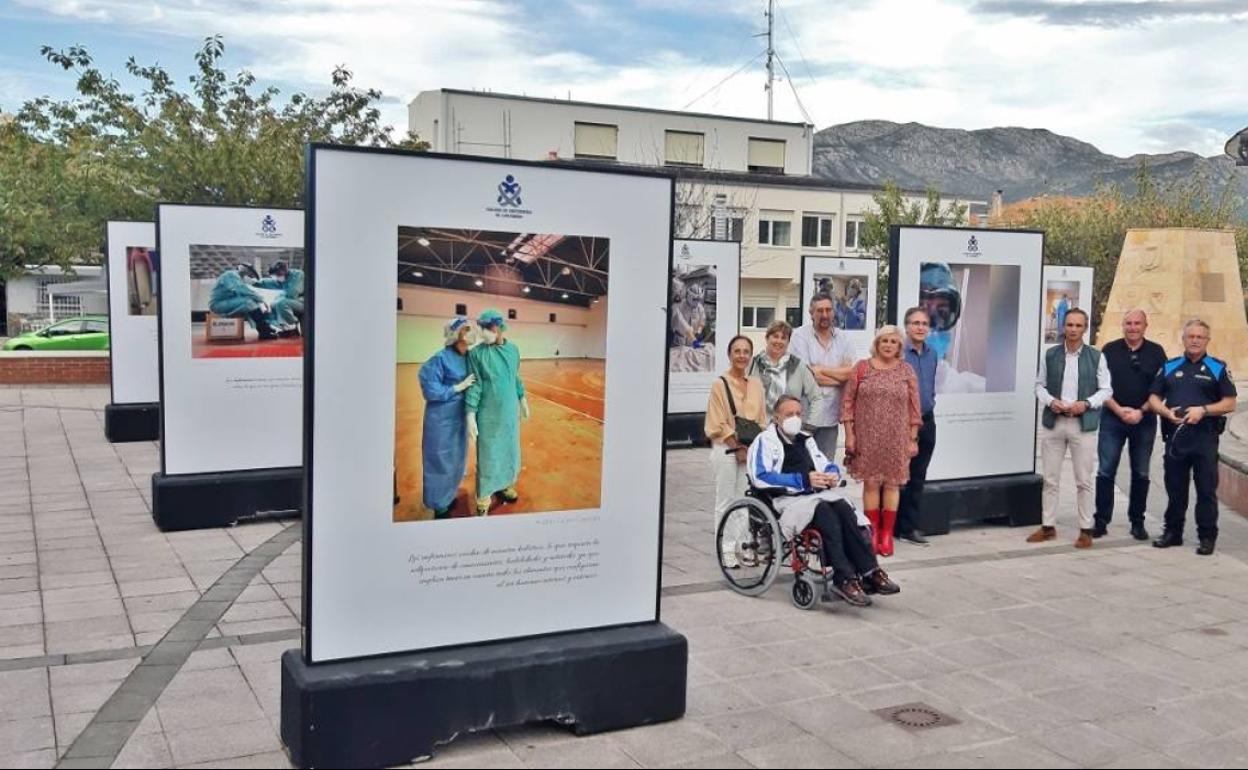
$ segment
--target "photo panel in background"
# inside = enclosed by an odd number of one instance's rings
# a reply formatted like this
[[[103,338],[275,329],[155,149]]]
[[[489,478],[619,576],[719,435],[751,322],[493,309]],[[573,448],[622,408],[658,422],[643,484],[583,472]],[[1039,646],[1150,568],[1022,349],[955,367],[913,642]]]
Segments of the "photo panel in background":
[[[310,663],[657,620],[665,390],[669,363],[672,181],[657,175],[411,153],[316,146],[310,149],[311,283],[316,287],[307,414],[309,430],[304,654]]]
[[[812,298],[820,292],[829,294],[833,301],[833,314],[835,327],[846,332],[853,343],[858,358],[868,357],[876,328],[876,308],[878,300],[878,262],[874,260],[803,256],[800,296],[802,324],[809,323],[809,309]]]
[[[109,298],[109,316],[112,398],[113,404],[144,404],[159,402],[158,331],[157,325],[159,258],[155,245],[156,241],[155,225],[149,222],[115,222],[107,222],[106,235],[107,275]]]
[[[304,293],[302,210],[160,204],[157,225],[161,260],[159,309],[163,472],[172,475],[299,467],[302,463],[302,372]]]
[[[928,478],[933,481],[1035,472],[1035,404],[1033,387],[1039,347],[1043,234],[1036,232],[906,226],[893,229],[891,265],[893,287],[890,317],[900,326],[907,307],[922,306],[933,321],[927,342],[938,356],[935,412],[939,437]]]
[[[678,240],[673,243],[673,262],[668,310],[668,414],[704,413],[714,379],[729,368],[728,343],[738,332],[740,284],[740,243],[729,241]]]
[[[611,262],[611,240],[595,236],[399,226],[397,247],[398,307],[395,384],[395,521],[423,521],[471,516],[594,510],[601,504],[603,422],[605,401],[606,320]],[[524,461],[549,454],[551,436],[559,436],[557,455],[542,465]],[[470,442],[465,414],[469,406],[476,414],[479,436]],[[489,341],[480,320],[492,312],[499,321]]]
[[[1092,324],[1091,320],[1094,309],[1093,293],[1094,279],[1094,268],[1086,267],[1046,265],[1043,270],[1043,280],[1044,290],[1041,323],[1042,343],[1045,348],[1062,342],[1064,338],[1064,319],[1067,311],[1078,307],[1088,313],[1089,323],[1084,335],[1084,342],[1090,344]]]

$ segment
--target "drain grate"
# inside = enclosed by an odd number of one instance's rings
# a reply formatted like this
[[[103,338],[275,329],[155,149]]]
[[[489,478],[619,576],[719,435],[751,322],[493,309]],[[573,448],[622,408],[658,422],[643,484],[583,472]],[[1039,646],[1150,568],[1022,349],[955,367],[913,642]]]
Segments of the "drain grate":
[[[918,732],[951,725],[960,724],[958,720],[926,704],[920,703],[910,703],[876,710],[873,713],[890,722],[910,731]]]

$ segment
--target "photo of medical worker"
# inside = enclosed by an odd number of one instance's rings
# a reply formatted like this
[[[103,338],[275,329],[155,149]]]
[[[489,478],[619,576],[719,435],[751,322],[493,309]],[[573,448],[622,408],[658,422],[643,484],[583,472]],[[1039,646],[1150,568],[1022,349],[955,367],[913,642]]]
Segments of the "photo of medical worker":
[[[303,328],[305,276],[303,271],[304,253],[302,248],[256,247],[220,245],[190,245],[192,339],[193,358],[298,357],[303,356]]]
[[[158,281],[159,263],[158,252],[154,249],[130,246],[125,249],[127,265],[128,316],[156,316],[158,307]]]
[[[1046,344],[1055,344],[1062,340],[1062,331],[1064,327],[1066,314],[1069,309],[1082,307],[1080,300],[1080,284],[1076,281],[1064,281],[1052,280],[1047,282],[1045,289],[1045,315],[1044,340]]]
[[[927,340],[939,357],[936,380],[936,393],[1013,392],[1017,383],[1019,305],[1020,301],[1021,269],[1016,265],[996,265],[925,262],[920,265],[920,304],[928,311],[931,321],[931,331]]]
[[[814,283],[815,287],[811,295],[822,293],[827,293],[832,297],[835,328],[849,330],[862,330],[874,327],[874,317],[873,306],[868,295],[869,277],[865,275],[834,275],[816,274]]]
[[[583,236],[400,226],[397,238],[397,303],[394,501],[394,522],[598,509],[601,505],[609,239]]]
[[[671,308],[669,314],[669,372],[713,372],[716,368],[716,347],[715,330],[716,314],[717,270],[714,265],[699,265],[684,264],[674,267],[671,282]]]

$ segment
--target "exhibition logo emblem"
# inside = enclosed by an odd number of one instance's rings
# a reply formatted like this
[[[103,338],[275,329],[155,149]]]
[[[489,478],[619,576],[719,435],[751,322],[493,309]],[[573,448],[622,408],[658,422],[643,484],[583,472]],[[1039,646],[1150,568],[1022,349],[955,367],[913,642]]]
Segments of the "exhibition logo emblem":
[[[266,215],[261,221],[261,229],[258,235],[263,238],[270,239],[274,239],[280,237],[278,230],[276,219],[271,215]]]
[[[514,175],[508,174],[497,186],[496,206],[485,209],[499,218],[514,219],[520,219],[533,213],[531,210],[521,208],[523,204],[521,196],[521,186]]]
[[[681,258],[686,259],[692,258],[691,252],[689,246],[686,244],[682,246],[680,254]]]
[[[976,236],[972,235],[968,242],[968,252],[975,253],[979,251],[978,241]]]
[[[501,206],[519,207],[522,202],[520,196],[521,188],[520,184],[516,181],[514,176],[509,174],[504,181],[499,184],[498,189],[499,194],[497,200],[498,204]]]

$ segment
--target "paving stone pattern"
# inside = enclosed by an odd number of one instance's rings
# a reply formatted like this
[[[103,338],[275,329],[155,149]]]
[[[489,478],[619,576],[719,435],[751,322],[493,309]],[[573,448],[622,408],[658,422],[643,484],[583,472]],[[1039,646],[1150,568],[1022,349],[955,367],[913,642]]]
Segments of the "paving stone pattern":
[[[663,620],[687,636],[691,648],[688,716],[677,722],[578,739],[558,726],[534,725],[460,737],[426,765],[436,767],[1212,767],[1248,765],[1248,522],[1225,510],[1218,554],[1202,560],[1189,547],[1160,551],[1126,538],[1122,494],[1112,534],[1087,552],[1074,551],[1073,479],[1066,475],[1058,542],[1035,547],[1024,544],[1025,531],[992,526],[960,528],[923,549],[902,543],[888,565],[904,592],[860,611],[838,604],[806,613],[791,607],[783,583],[759,599],[742,598],[722,588],[713,558],[707,450],[669,451]],[[278,735],[280,654],[299,643],[300,547],[290,522],[248,523],[228,530],[162,534],[150,522],[150,476],[160,461],[156,444],[109,445],[102,437],[107,388],[0,388],[0,767],[229,767],[288,767]],[[875,711],[911,702],[929,705],[958,720],[952,726],[913,731],[883,720]],[[1156,533],[1163,499],[1154,484],[1149,526]]]

